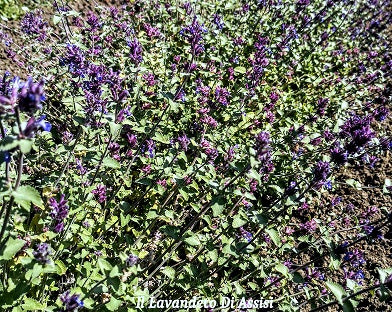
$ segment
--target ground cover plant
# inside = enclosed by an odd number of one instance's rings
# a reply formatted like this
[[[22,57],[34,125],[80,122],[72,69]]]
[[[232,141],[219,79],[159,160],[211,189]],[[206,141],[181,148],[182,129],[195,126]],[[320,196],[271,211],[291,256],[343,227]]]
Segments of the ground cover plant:
[[[383,245],[391,236],[391,172],[385,172],[385,179],[376,187],[385,201],[362,209],[340,196],[340,177],[350,165],[371,170],[384,159],[389,159],[392,143],[390,117],[392,55],[388,35],[391,18],[390,1],[219,1],[135,1],[106,6],[93,2],[90,11],[62,1],[28,12],[16,27],[2,26],[0,37],[7,58],[15,72],[4,72],[0,81],[1,174],[0,247],[0,304],[3,311],[147,311],[149,307],[137,308],[138,298],[191,299],[195,297],[216,300],[228,297],[238,300],[245,297],[247,305],[236,310],[261,311],[251,303],[261,298],[273,300],[272,307],[263,307],[269,311],[352,311],[390,304],[392,265],[390,257],[382,266],[369,267],[362,247]],[[363,187],[356,178],[343,180],[354,189]],[[206,311],[226,310],[210,305],[200,309]],[[170,311],[175,308],[161,305],[154,310]]]

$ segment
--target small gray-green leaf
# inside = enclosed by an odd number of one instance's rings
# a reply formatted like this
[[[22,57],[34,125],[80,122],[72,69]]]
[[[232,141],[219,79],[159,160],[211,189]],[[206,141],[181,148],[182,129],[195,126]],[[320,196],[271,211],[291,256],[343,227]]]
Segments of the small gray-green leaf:
[[[17,190],[12,193],[12,196],[14,196],[15,202],[19,204],[24,208],[28,210],[30,207],[30,203],[32,203],[37,206],[41,208],[44,208],[43,202],[41,197],[38,191],[31,186],[27,185],[23,186],[20,186]]]
[[[340,305],[343,305],[343,297],[346,296],[346,292],[343,287],[339,284],[332,282],[327,281],[326,284],[326,285],[331,291],[337,299]]]
[[[16,253],[20,251],[25,244],[25,241],[20,239],[17,239],[9,238],[5,246],[5,249],[1,252],[0,257],[0,259],[7,260],[9,260],[13,258],[16,254]]]

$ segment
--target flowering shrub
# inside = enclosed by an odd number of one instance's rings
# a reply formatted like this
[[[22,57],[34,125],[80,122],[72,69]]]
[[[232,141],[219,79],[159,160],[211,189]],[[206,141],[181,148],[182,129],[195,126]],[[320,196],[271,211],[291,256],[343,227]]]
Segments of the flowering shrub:
[[[94,12],[77,12],[57,1],[51,16],[41,11],[28,12],[20,24],[18,43],[4,31],[1,36],[7,55],[29,78],[23,79],[6,72],[0,82],[1,157],[2,161],[0,250],[2,309],[16,311],[136,310],[137,297],[185,298],[230,296],[238,298],[260,296],[274,300],[275,308],[286,311],[301,311],[303,305],[316,308],[340,303],[348,311],[357,305],[357,293],[380,288],[380,301],[389,295],[391,268],[379,267],[380,276],[365,280],[362,266],[366,260],[358,247],[363,240],[382,240],[384,227],[392,221],[388,208],[362,216],[355,215],[355,209],[342,208],[338,215],[326,211],[328,222],[315,217],[312,211],[320,197],[336,189],[335,175],[349,164],[372,165],[392,147],[391,138],[383,127],[389,120],[392,56],[384,33],[391,17],[387,8],[389,1],[283,1],[167,2],[137,0],[116,8],[97,7]],[[343,237],[331,229],[345,217],[356,223],[351,232]],[[344,205],[335,199],[332,206]]]

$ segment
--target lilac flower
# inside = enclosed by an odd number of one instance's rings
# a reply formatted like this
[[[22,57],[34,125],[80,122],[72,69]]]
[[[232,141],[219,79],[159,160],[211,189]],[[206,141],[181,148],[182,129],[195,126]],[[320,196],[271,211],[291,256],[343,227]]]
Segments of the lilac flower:
[[[321,115],[319,116],[324,116],[327,105],[328,105],[329,99],[325,98],[320,98],[317,103],[318,107],[317,108],[317,114]]]
[[[88,171],[84,168],[84,167],[81,161],[82,160],[76,159],[76,167],[80,174],[83,175]]]
[[[42,81],[38,83],[32,83],[31,77],[22,87],[19,94],[19,107],[22,112],[32,113],[43,108],[41,102],[45,100],[44,92],[43,90],[44,82]]]
[[[241,236],[247,240],[249,242],[251,242],[253,237],[253,236],[250,232],[246,231],[243,227],[240,227],[239,230],[241,234]]]
[[[189,25],[181,29],[180,34],[181,35],[186,38],[188,42],[191,46],[191,53],[196,56],[200,55],[204,50],[203,38],[203,34],[207,33],[207,29],[202,25],[200,25],[198,21],[196,16],[195,16],[191,25]]]
[[[50,261],[49,257],[51,254],[50,246],[46,243],[41,243],[37,244],[34,251],[33,252],[35,259],[43,264],[48,264]]]
[[[99,203],[101,203],[105,202],[107,198],[106,197],[106,186],[104,185],[98,185],[92,192],[92,193],[97,199]]]
[[[364,264],[366,262],[363,256],[363,253],[357,249],[356,249],[353,251],[346,252],[343,258],[344,261],[349,262],[352,266],[357,267]]]
[[[313,170],[314,176],[314,181],[317,182],[321,181],[325,181],[328,176],[330,172],[330,166],[328,162],[319,161]]]
[[[297,185],[297,182],[295,181],[291,181],[285,191],[285,194],[290,196],[291,195],[295,194]]]
[[[54,231],[57,233],[62,232],[64,225],[63,220],[68,216],[69,210],[68,206],[67,205],[67,201],[63,198],[65,198],[65,194],[62,194],[59,201],[58,201],[54,198],[50,198],[49,200],[49,204],[52,209],[50,216],[55,222],[55,226]]]
[[[145,23],[143,24],[144,30],[145,30],[147,35],[150,39],[154,37],[159,37],[161,34],[158,28],[154,27],[152,27],[149,23]]]
[[[147,85],[151,87],[157,84],[157,80],[156,82],[154,74],[150,73],[147,73],[143,75],[143,79],[147,82]]]
[[[63,311],[68,312],[75,312],[80,308],[84,306],[84,305],[83,301],[80,300],[80,295],[76,294],[70,295],[70,291],[68,290],[60,296],[60,300],[61,300],[64,306],[64,307]]]
[[[306,222],[302,224],[300,224],[300,228],[307,231],[308,232],[312,233],[313,232],[317,229],[317,222],[313,219],[311,220]]]
[[[218,156],[219,154],[217,149],[213,148],[207,148],[205,149],[205,153],[207,156],[208,162],[212,164]]]
[[[179,136],[177,139],[180,144],[181,148],[185,151],[187,151],[188,147],[188,146],[190,142],[189,138],[188,138],[185,133],[183,136]]]
[[[128,40],[128,45],[130,49],[130,53],[129,56],[132,62],[133,63],[138,66],[143,60],[142,54],[143,50],[142,51],[142,46],[136,37],[132,40]]]
[[[256,151],[256,155],[257,159],[261,162],[261,165],[260,172],[264,173],[265,175],[264,179],[268,179],[268,174],[274,170],[274,165],[272,161],[272,156],[270,144],[270,136],[268,132],[260,132],[256,137],[254,148]]]
[[[47,116],[43,115],[36,120],[35,117],[31,117],[28,121],[24,129],[23,131],[22,129],[22,134],[24,137],[31,138],[34,136],[37,131],[41,130],[50,132],[52,125],[48,122],[44,121],[45,117]]]
[[[381,106],[375,110],[373,114],[376,120],[380,121],[381,122],[385,120],[388,116],[389,115],[389,111],[387,107],[383,106]]]
[[[356,115],[352,115],[341,127],[341,130],[339,134],[342,138],[347,138],[348,141],[345,147],[349,153],[354,153],[366,146],[375,135],[373,131],[371,130],[370,125],[372,117],[364,117],[362,118]]]
[[[151,139],[146,140],[146,141],[141,148],[141,152],[143,153],[147,150],[149,154],[149,158],[154,158],[155,142]]]
[[[128,143],[130,144],[130,148],[134,148],[137,144],[137,136],[133,134],[127,133],[126,137],[127,136]]]
[[[213,17],[213,23],[216,25],[218,30],[222,30],[224,26],[224,23],[221,16],[217,14],[214,14]]]
[[[229,101],[228,99],[230,96],[230,92],[225,88],[223,88],[219,86],[217,86],[215,92],[215,97],[218,103],[223,105],[226,106],[227,106]]]
[[[85,53],[78,46],[70,44],[68,44],[67,47],[67,52],[66,56],[60,59],[60,65],[65,66],[63,65],[67,65],[69,66],[69,70],[75,77],[79,76],[83,77],[85,72],[87,68],[87,63],[85,59]]]
[[[102,27],[102,23],[100,21],[98,16],[91,12],[89,12],[87,20],[87,24],[91,27],[88,30],[91,32],[95,32],[97,30]]]
[[[257,156],[259,159],[263,158],[265,154],[269,151],[270,138],[270,134],[267,132],[261,132],[256,136],[256,140],[254,148],[255,148],[257,155]]]
[[[41,41],[45,39],[46,35],[46,28],[48,24],[48,23],[44,21],[42,17],[40,12],[28,12],[24,17],[21,22],[21,31],[29,35],[39,35],[38,40]]]
[[[229,147],[229,148],[225,156],[224,155],[224,160],[229,162],[233,160],[234,158],[235,153],[235,149],[238,148],[238,145],[233,146]]]
[[[126,260],[126,265],[130,267],[131,267],[137,264],[137,263],[139,259],[136,255],[131,255],[133,254],[129,255],[127,259]]]
[[[334,148],[333,148],[330,150],[331,160],[332,161],[338,165],[342,165],[346,163],[348,158],[348,152],[342,149],[342,148],[338,146]]]

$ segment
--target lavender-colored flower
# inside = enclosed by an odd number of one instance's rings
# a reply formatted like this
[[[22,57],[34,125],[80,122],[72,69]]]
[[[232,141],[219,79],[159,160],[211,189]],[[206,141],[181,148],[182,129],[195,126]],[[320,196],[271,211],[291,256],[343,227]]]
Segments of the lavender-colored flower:
[[[156,82],[154,74],[150,73],[147,73],[143,75],[143,79],[146,81],[147,85],[151,87],[157,84],[157,80]]]
[[[97,30],[102,27],[102,23],[100,21],[98,16],[91,12],[89,12],[87,20],[87,24],[91,27],[88,30],[91,32],[95,32]]]
[[[316,182],[325,181],[328,176],[330,172],[330,166],[328,162],[319,161],[316,165],[313,171],[314,175],[314,181]]]
[[[246,231],[243,227],[240,227],[239,230],[241,234],[241,236],[247,240],[249,243],[252,240],[253,236],[250,232]]]
[[[104,185],[98,185],[92,192],[92,193],[97,199],[99,203],[101,203],[105,202],[107,198],[106,197],[106,186]]]
[[[213,148],[207,148],[205,149],[205,153],[207,156],[208,162],[212,164],[218,156],[219,154],[217,149]]]
[[[83,175],[87,172],[87,171],[83,165],[80,159],[76,159],[76,167],[80,174]]]
[[[270,139],[270,134],[267,132],[263,132],[265,131],[261,132],[256,136],[255,144],[254,148],[255,148],[257,155],[257,156],[259,159],[263,158],[265,154],[269,151]]]
[[[67,201],[65,200],[65,196],[66,195],[62,194],[59,201],[58,201],[54,198],[50,198],[49,200],[49,204],[52,209],[50,216],[55,222],[55,226],[54,231],[57,233],[62,232],[64,228],[64,222],[63,224],[64,219],[68,216],[69,210],[69,209],[67,205]]]
[[[87,69],[87,65],[88,65],[85,58],[85,52],[82,50],[77,46],[72,44],[68,44],[67,47],[67,53],[64,57],[60,59],[60,64],[61,66],[68,65],[70,73],[74,75],[75,77],[80,76],[84,77],[84,75]]]
[[[195,16],[191,25],[189,25],[181,29],[180,34],[181,35],[186,38],[188,42],[191,46],[191,52],[192,54],[197,56],[204,52],[203,35],[205,33],[207,33],[207,29],[202,25],[198,22],[197,17]]]
[[[222,30],[224,26],[224,24],[223,20],[221,16],[217,14],[214,14],[213,17],[213,22],[216,26],[218,30]]]
[[[376,120],[380,121],[381,122],[385,120],[388,116],[389,115],[389,111],[387,107],[383,106],[381,106],[375,110],[373,114]]]
[[[352,115],[341,127],[341,130],[339,134],[342,137],[347,139],[347,143],[345,149],[350,153],[354,153],[366,146],[375,135],[371,128],[370,129],[370,124],[372,120],[372,116],[364,117],[362,118],[356,115]]]
[[[52,126],[50,123],[45,121],[46,116],[44,115],[43,115],[36,120],[35,117],[31,117],[28,121],[24,129],[23,131],[22,129],[22,134],[24,137],[31,138],[34,136],[37,131],[41,130],[50,132]]]
[[[149,154],[149,158],[153,158],[154,156],[155,146],[155,142],[151,139],[147,139],[141,148],[141,152],[144,153],[145,153],[147,150]]]
[[[43,108],[41,102],[45,100],[44,92],[43,88],[44,82],[42,81],[38,83],[33,83],[31,77],[22,87],[19,94],[19,107],[22,112],[32,113]]]
[[[325,111],[329,101],[329,99],[325,98],[320,98],[317,103],[317,114],[320,114],[318,115],[323,116],[325,113]]]
[[[137,263],[139,259],[136,255],[131,255],[133,254],[129,255],[125,262],[127,266],[131,267],[137,264]]]
[[[217,86],[215,92],[215,97],[218,103],[222,105],[227,106],[229,101],[230,93],[226,88],[223,88],[219,86]]]
[[[40,12],[28,12],[24,17],[21,22],[21,31],[29,35],[39,35],[38,40],[41,41],[45,39],[46,35],[46,28],[48,24],[48,23],[44,21]]]
[[[150,39],[154,37],[159,37],[161,34],[158,28],[152,26],[148,23],[144,23],[143,26],[145,30],[147,35]]]
[[[37,244],[34,251],[33,252],[35,259],[43,264],[46,264],[50,262],[49,256],[51,255],[50,245],[46,243],[41,243]]]
[[[143,57],[142,55],[143,51],[142,46],[136,37],[132,40],[128,40],[128,45],[130,49],[130,53],[129,56],[132,62],[133,63],[138,66],[143,61]]]
[[[345,253],[344,258],[343,256],[344,261],[349,262],[352,266],[357,267],[364,264],[366,262],[363,256],[363,253],[357,249],[353,250],[355,251],[350,251]]]
[[[313,232],[317,229],[317,222],[313,219],[311,220],[306,222],[302,224],[300,224],[300,228],[307,231],[308,232],[312,233]]]
[[[84,306],[83,300],[82,302],[80,299],[80,295],[76,294],[70,295],[70,291],[67,291],[61,295],[60,298],[64,306],[63,312],[74,312],[78,311],[78,309]]]
[[[285,191],[285,194],[291,196],[289,195],[293,195],[296,191],[297,186],[297,182],[295,181],[291,181]]]
[[[126,137],[127,136],[128,143],[130,144],[130,148],[134,148],[137,144],[137,136],[133,134],[127,133]]]
[[[188,147],[188,146],[190,142],[189,138],[188,138],[185,133],[183,136],[179,136],[177,139],[180,144],[181,148],[185,151],[187,151]]]
[[[332,161],[336,164],[338,165],[342,165],[346,163],[348,158],[348,152],[341,148],[342,147],[336,146],[338,147],[333,148],[330,150],[331,160]]]

